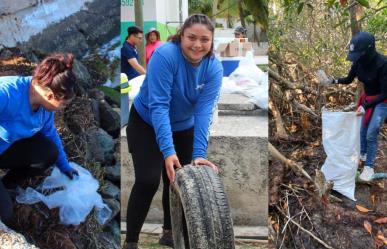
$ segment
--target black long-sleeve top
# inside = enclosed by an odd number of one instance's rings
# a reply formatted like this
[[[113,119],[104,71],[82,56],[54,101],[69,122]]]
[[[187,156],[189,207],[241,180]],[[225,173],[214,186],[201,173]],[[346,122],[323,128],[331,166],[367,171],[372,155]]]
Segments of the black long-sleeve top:
[[[387,100],[387,57],[376,52],[367,60],[360,60],[352,65],[347,77],[343,78],[340,78],[336,81],[340,84],[351,84],[355,77],[364,84],[364,88],[365,94],[368,96],[378,95],[379,96],[372,101],[363,103],[363,107],[366,109],[374,106],[386,100]]]

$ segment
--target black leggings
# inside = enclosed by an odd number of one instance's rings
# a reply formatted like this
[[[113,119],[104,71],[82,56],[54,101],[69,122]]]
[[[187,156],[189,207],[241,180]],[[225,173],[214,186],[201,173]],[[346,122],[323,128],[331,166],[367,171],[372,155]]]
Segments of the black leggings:
[[[56,145],[50,140],[40,133],[38,133],[31,137],[20,140],[14,143],[5,151],[0,156],[0,169],[10,169],[0,182],[0,219],[6,224],[11,221],[13,213],[13,207],[11,199],[6,189],[14,188],[24,180],[30,177],[42,174],[45,169],[56,162],[58,155],[58,151]]]
[[[135,174],[135,182],[129,198],[127,210],[127,225],[126,242],[138,242],[141,229],[144,222],[154,196],[158,188],[160,181],[160,177],[162,174],[163,182],[163,192],[162,201],[164,213],[164,220],[163,229],[171,229],[171,223],[169,199],[169,182],[164,165],[164,160],[157,143],[154,130],[151,126],[144,122],[132,105],[129,117],[128,125],[126,129],[129,151],[132,156]],[[175,149],[181,165],[189,164],[192,160],[193,142],[193,128],[186,130],[177,132],[173,132],[173,140]]]

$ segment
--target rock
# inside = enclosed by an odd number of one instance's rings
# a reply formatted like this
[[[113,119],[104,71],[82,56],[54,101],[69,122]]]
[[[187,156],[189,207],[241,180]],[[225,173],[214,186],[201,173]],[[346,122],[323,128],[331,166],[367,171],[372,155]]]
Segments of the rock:
[[[114,149],[114,141],[112,137],[108,133],[102,129],[98,128],[94,128],[86,132],[87,133],[86,137],[87,143],[86,160],[89,161],[100,162],[98,163],[104,164],[111,165],[114,160],[114,155],[113,157]]]
[[[108,233],[113,235],[115,241],[120,241],[121,232],[119,223],[115,220],[113,220],[107,224],[104,228],[103,230]]]
[[[116,163],[120,164],[121,160],[121,139],[120,137],[116,139],[115,142],[114,156],[115,160]]]
[[[12,58],[13,54],[12,51],[8,50],[10,49],[3,48],[5,49],[0,50],[0,59],[3,60],[7,60],[11,58]]]
[[[39,248],[35,246],[28,243],[23,235],[19,234],[12,230],[7,227],[0,221],[0,248],[4,248],[23,249],[37,249]]]
[[[73,67],[73,72],[76,76],[77,80],[82,87],[82,88],[86,90],[90,88],[92,84],[91,76],[90,75],[88,70],[83,64],[83,63],[78,60],[74,60]]]
[[[49,26],[41,32],[33,36],[22,46],[26,48],[25,50],[32,50],[39,51],[39,53],[50,53],[56,51],[66,51],[75,54],[77,58],[80,58],[96,45],[100,45],[106,43],[113,37],[120,33],[120,1],[113,1],[95,0],[93,1],[87,1],[81,10],[72,15],[67,17],[58,23],[55,23]]]
[[[115,164],[117,165],[106,167],[104,168],[105,172],[105,178],[113,182],[120,182],[121,171],[120,168],[120,164]]]
[[[0,3],[0,16],[19,11],[35,5],[40,1],[37,0],[21,0],[17,1],[11,0],[2,0]]]
[[[118,200],[114,199],[103,199],[104,203],[106,203],[111,210],[112,212],[111,216],[108,220],[109,223],[109,221],[114,219],[120,211],[120,202]]]
[[[94,88],[94,89],[89,90],[89,97],[90,97],[99,101],[101,101],[105,99],[105,93],[99,90]]]
[[[107,102],[103,100],[99,102],[100,122],[101,128],[102,128],[114,138],[116,138],[119,136],[120,128],[120,118],[119,113],[115,112]]]
[[[119,200],[120,198],[120,189],[115,185],[111,182],[109,181],[105,181],[105,183],[102,187],[101,190],[101,194],[103,198],[111,198]]]
[[[102,244],[101,247],[101,248],[108,249],[120,249],[120,239],[119,237],[117,238],[111,234],[107,232],[103,232],[99,234],[98,235],[98,241]]]
[[[93,114],[94,120],[95,123],[97,127],[100,127],[100,118],[99,105],[99,101],[95,99],[91,99],[91,109]]]

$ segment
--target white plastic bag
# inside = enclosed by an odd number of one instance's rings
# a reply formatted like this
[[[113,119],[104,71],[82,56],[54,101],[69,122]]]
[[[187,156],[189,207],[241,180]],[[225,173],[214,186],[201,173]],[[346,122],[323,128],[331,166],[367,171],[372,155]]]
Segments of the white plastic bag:
[[[325,162],[321,169],[324,174],[327,181],[333,181],[335,186],[332,188],[350,199],[355,200],[355,182],[356,174],[360,153],[360,134],[361,118],[354,113],[356,112],[336,112],[322,111],[322,126],[323,144],[327,157]]]
[[[55,166],[50,176],[48,176],[38,188],[42,192],[48,192],[60,188],[60,190],[47,195],[41,193],[30,187],[20,193],[16,198],[17,203],[32,204],[42,201],[49,209],[59,207],[60,223],[70,225],[78,225],[83,222],[94,207],[97,209],[97,219],[100,224],[104,224],[109,218],[112,212],[108,206],[102,202],[102,197],[97,192],[99,185],[98,181],[91,175],[89,171],[78,165],[72,162],[71,161],[71,166],[78,170],[79,176],[71,180],[66,176]]]
[[[247,52],[246,56],[240,62],[238,67],[228,78],[223,80],[222,92],[227,93],[240,93],[248,97],[250,101],[258,106],[263,109],[267,110],[268,106],[268,75],[261,70],[257,67],[254,61],[253,55],[251,52]]]
[[[140,75],[134,78],[129,81],[129,85],[131,86],[131,89],[129,93],[129,100],[134,100],[134,99],[137,95],[139,92],[145,78],[145,75]]]
[[[316,74],[319,82],[322,85],[327,85],[331,83],[332,81],[333,80],[329,78],[326,74],[324,70],[320,69],[319,69]]]

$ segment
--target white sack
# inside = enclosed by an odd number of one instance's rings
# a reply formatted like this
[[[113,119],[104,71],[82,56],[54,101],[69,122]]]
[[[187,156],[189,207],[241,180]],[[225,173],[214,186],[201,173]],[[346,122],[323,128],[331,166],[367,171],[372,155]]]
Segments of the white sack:
[[[252,53],[248,52],[246,56],[241,60],[237,69],[235,69],[228,78],[224,77],[222,87],[222,93],[240,93],[250,98],[248,100],[263,109],[268,109],[268,75],[256,66]]]
[[[140,89],[142,85],[145,78],[145,75],[140,75],[134,78],[129,81],[129,85],[131,86],[131,89],[129,93],[129,100],[134,100],[134,99],[139,92]]]
[[[355,191],[355,179],[360,153],[360,134],[361,118],[354,113],[356,112],[336,112],[322,111],[322,136],[323,146],[327,156],[326,160],[321,170],[324,174],[327,181],[333,181],[334,185],[333,189],[353,200],[356,200],[354,195]]]

